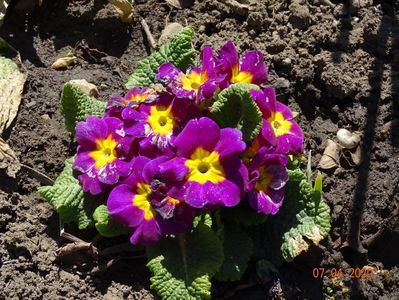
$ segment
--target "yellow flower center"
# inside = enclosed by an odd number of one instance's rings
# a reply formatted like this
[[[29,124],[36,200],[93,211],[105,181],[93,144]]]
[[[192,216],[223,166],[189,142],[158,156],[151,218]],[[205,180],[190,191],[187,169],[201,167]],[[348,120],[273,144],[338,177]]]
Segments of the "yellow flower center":
[[[239,72],[239,67],[240,66],[236,65],[232,68],[232,75],[231,82],[234,83],[240,83],[238,82],[245,83],[252,83],[253,77],[251,73],[250,72],[240,71]]]
[[[268,119],[272,126],[276,137],[278,137],[285,134],[289,134],[292,124],[290,121],[285,120],[283,115],[279,112],[275,112],[277,113],[272,113],[272,114]]]
[[[153,219],[156,213],[156,212],[153,208],[150,201],[150,197],[152,192],[151,189],[149,185],[144,183],[138,183],[137,188],[136,194],[133,199],[133,205],[137,207],[143,211],[144,213],[144,219],[147,220]]]
[[[242,158],[244,162],[249,163],[255,155],[259,150],[260,148],[260,146],[258,138],[256,138],[252,143],[250,147],[242,154]]]
[[[188,179],[190,181],[194,181],[203,184],[208,181],[214,183],[218,183],[224,180],[225,176],[223,168],[219,160],[219,155],[216,151],[210,152],[200,147],[199,146],[187,161],[186,159],[185,165],[189,168]]]
[[[117,157],[116,149],[115,149],[117,145],[117,142],[113,139],[111,134],[109,134],[106,139],[97,139],[96,142],[96,150],[90,152],[89,155],[95,162],[95,166],[96,170],[101,168],[107,164],[112,163]]]
[[[259,191],[267,192],[268,187],[273,178],[273,174],[265,172],[265,167],[261,167],[259,171],[260,175],[258,180],[255,185],[255,188],[258,192]]]
[[[151,107],[151,109],[150,114],[147,120],[147,121],[150,125],[153,131],[159,135],[165,136],[172,132],[175,124],[174,119],[174,117],[171,111],[172,107],[171,104],[167,107],[159,105],[155,105]]]
[[[209,79],[207,73],[205,72],[198,73],[194,71],[190,71],[188,75],[183,74],[180,76],[180,80],[184,89],[188,91],[194,91],[197,93],[200,86],[202,85]]]
[[[139,103],[143,102],[148,98],[149,94],[150,93],[145,92],[145,93],[132,94],[128,100],[133,101]]]

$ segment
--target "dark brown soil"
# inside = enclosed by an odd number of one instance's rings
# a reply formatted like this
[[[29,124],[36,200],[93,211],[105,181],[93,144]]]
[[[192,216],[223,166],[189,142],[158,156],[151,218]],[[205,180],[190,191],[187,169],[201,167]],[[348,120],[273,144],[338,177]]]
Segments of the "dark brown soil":
[[[319,5],[319,1],[296,0],[292,1],[267,0],[242,2],[252,3],[250,12],[239,11],[216,0],[196,1],[192,7],[181,10],[172,9],[163,1],[136,0],[134,22],[129,25],[122,24],[105,0],[65,1],[48,1],[33,13],[26,15],[11,11],[0,31],[0,35],[20,51],[23,62],[29,73],[19,114],[13,128],[4,136],[22,163],[55,178],[62,169],[65,158],[74,153],[70,138],[64,127],[58,104],[62,84],[71,79],[85,79],[97,85],[102,99],[125,93],[123,85],[137,60],[149,54],[149,47],[139,21],[141,16],[146,19],[155,37],[159,37],[167,19],[192,26],[196,32],[193,45],[198,49],[205,43],[218,47],[231,38],[241,51],[256,48],[264,52],[270,69],[272,83],[277,87],[280,98],[300,113],[299,121],[306,134],[306,151],[312,150],[313,158],[312,166],[316,169],[328,138],[334,139],[339,128],[362,132],[362,162],[357,168],[345,163],[334,172],[323,173],[325,198],[332,210],[332,230],[328,238],[292,263],[284,265],[279,276],[268,282],[236,293],[235,299],[295,298],[318,299],[390,299],[399,298],[399,219],[399,97],[399,28],[394,1],[353,0],[332,7]],[[68,241],[59,236],[58,215],[35,193],[40,182],[22,169],[16,180],[0,176],[0,299],[150,299],[154,297],[149,288],[149,276],[144,259],[122,259],[103,272],[89,276],[86,269],[90,262],[71,264],[55,261],[57,249]],[[342,268],[347,273],[351,267],[360,267],[372,266],[379,270],[371,279],[351,279],[347,275],[342,281],[331,278],[330,268]],[[54,61],[74,49],[79,56],[79,62],[63,72],[49,68]],[[327,268],[323,279],[313,279],[312,270],[317,267]],[[215,294],[220,296],[241,283],[216,287]],[[88,241],[94,237],[92,232],[78,235]]]

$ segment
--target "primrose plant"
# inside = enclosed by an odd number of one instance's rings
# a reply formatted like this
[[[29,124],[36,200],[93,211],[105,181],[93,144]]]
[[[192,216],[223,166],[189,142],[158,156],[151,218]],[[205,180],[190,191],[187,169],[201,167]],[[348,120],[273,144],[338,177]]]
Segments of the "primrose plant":
[[[313,244],[318,244],[330,230],[329,207],[322,199],[321,176],[317,175],[314,186],[299,168],[299,158],[303,153],[303,133],[289,108],[277,100],[274,88],[268,84],[268,73],[262,53],[256,50],[246,52],[241,57],[230,40],[216,54],[210,46],[204,46],[198,60],[191,45],[192,28],[185,28],[167,44],[137,64],[137,68],[126,85],[128,91],[123,97],[112,97],[106,103],[85,95],[78,87],[69,83],[65,84],[61,97],[61,108],[65,118],[67,128],[76,138],[77,150],[75,156],[67,160],[63,171],[52,186],[39,187],[39,192],[57,211],[65,222],[75,222],[82,229],[94,226],[104,237],[129,236],[131,244],[145,245],[149,268],[152,273],[151,286],[163,299],[210,299],[211,281],[239,281],[249,264],[280,266],[283,261],[289,261]]]

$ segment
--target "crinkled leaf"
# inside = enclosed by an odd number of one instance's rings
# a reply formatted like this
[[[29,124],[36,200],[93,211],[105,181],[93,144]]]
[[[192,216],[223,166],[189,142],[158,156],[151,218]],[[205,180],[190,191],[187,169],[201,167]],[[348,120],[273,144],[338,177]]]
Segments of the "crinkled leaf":
[[[212,219],[211,215],[207,213],[203,213],[195,217],[193,221],[193,228],[197,227],[200,224],[204,224],[209,227],[212,227]]]
[[[65,118],[65,124],[68,131],[74,134],[77,122],[85,120],[88,116],[92,115],[101,117],[105,113],[106,103],[98,100],[85,94],[80,88],[70,83],[66,83],[63,88],[61,95],[61,110]]]
[[[253,251],[253,244],[251,239],[246,232],[241,229],[235,224],[226,224],[222,233],[224,256],[224,260],[222,265],[219,271],[215,276],[216,279],[220,281],[232,281],[239,280],[245,271]]]
[[[150,260],[147,265],[153,274],[151,278],[151,286],[158,294],[163,299],[210,299],[211,278],[219,269],[223,261],[223,251],[221,242],[211,228],[201,222],[191,233],[186,235],[184,241],[179,241],[175,238],[167,238],[163,240],[155,246],[147,247],[147,253]]]
[[[38,188],[39,193],[59,214],[62,220],[67,223],[74,222],[78,224],[79,229],[84,229],[93,226],[94,222],[91,216],[93,213],[95,208],[98,204],[94,198],[83,192],[78,180],[74,177],[72,168],[73,158],[70,158],[65,161],[65,166],[63,170],[55,181],[54,185],[50,186],[43,186]]]
[[[249,141],[255,138],[259,134],[262,124],[262,114],[258,107],[251,97],[250,90],[259,89],[259,87],[255,85],[242,83],[238,83],[228,87],[218,94],[217,100],[212,104],[211,111],[213,117],[222,128],[227,127],[237,128],[242,131],[244,140]]]
[[[289,180],[285,188],[285,197],[283,205],[277,215],[268,218],[264,225],[256,228],[251,234],[255,242],[256,256],[265,257],[278,266],[285,260],[289,262],[302,252],[308,250],[310,244],[318,245],[319,242],[328,235],[331,227],[330,220],[330,209],[326,202],[322,199],[320,178],[316,180],[317,191],[307,180],[307,176],[298,168],[289,170]]]
[[[179,68],[184,71],[191,65],[195,65],[195,56],[194,58],[195,51],[192,46],[191,41],[193,34],[193,29],[189,27],[184,27],[182,31],[173,37],[171,41],[161,46],[159,50],[154,52],[148,57],[138,61],[135,71],[129,78],[125,86],[128,90],[133,87],[141,87],[148,86],[155,82],[155,75],[162,64],[169,61]]]
[[[95,226],[97,230],[102,236],[109,237],[114,237],[116,236],[128,234],[128,232],[126,228],[112,219],[110,215],[106,205],[102,205],[98,206],[95,210],[93,216],[94,221],[95,219]]]
[[[0,135],[8,128],[9,128],[17,114],[21,100],[23,89],[27,75],[23,71],[23,67],[20,61],[18,52],[0,37]]]

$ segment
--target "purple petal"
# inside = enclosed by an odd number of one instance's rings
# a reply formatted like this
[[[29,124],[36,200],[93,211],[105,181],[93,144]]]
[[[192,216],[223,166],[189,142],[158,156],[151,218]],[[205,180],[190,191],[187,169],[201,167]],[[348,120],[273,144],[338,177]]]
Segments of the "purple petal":
[[[167,160],[167,157],[163,156],[161,156],[148,162],[145,166],[142,173],[144,178],[145,182],[150,183],[156,176],[158,172],[159,174],[159,168],[160,164],[161,164]]]
[[[240,66],[240,72],[247,72],[251,74],[252,78],[251,83],[257,84],[261,84],[267,81],[268,79],[267,68],[264,62],[264,58],[262,53],[260,51],[252,50],[254,51],[249,51],[245,53],[242,59]]]
[[[132,172],[130,176],[123,180],[123,183],[128,184],[135,187],[140,182],[144,182],[144,179],[142,174],[145,166],[150,160],[149,158],[142,156],[137,156],[133,161],[132,168]]]
[[[286,183],[288,180],[288,175],[287,171],[285,167],[281,165],[269,165],[265,170],[266,173],[270,173],[273,176],[271,181],[269,184],[269,188],[274,190],[278,190],[284,187]]]
[[[259,192],[253,191],[249,193],[248,197],[249,205],[259,213],[263,213],[267,215],[273,215],[277,213],[282,204],[282,201],[284,197],[284,193],[283,189],[278,191],[272,191],[269,196],[263,192]]]
[[[164,63],[164,64],[160,66],[159,70],[156,76],[156,80],[166,84],[167,86],[170,82],[178,80],[179,76],[183,73],[171,63]]]
[[[242,152],[246,149],[246,144],[242,140],[242,134],[239,130],[232,128],[224,128],[220,130],[220,138],[214,150],[218,152],[221,159],[222,159],[226,156],[234,155]]]
[[[115,163],[108,163],[97,171],[97,177],[99,181],[105,184],[112,185],[117,183],[119,178],[119,174],[114,164]]]
[[[161,176],[171,181],[182,181],[186,176],[188,172],[188,168],[185,164],[185,159],[184,159],[180,157],[177,157],[172,159],[161,164],[160,163],[159,169]]]
[[[129,175],[133,168],[133,166],[132,162],[130,162],[122,161],[118,159],[116,160],[115,160],[114,164],[120,176],[125,177]]]
[[[83,173],[87,172],[92,169],[94,168],[96,162],[95,161],[89,154],[91,152],[87,151],[86,152],[78,153],[75,158],[73,164],[73,169],[77,170]]]
[[[130,242],[134,245],[139,243],[141,244],[148,245],[156,243],[160,238],[160,229],[156,220],[154,219],[150,219],[152,220],[144,221],[142,222],[139,227],[136,228],[134,232],[130,238]]]
[[[177,147],[178,155],[189,158],[195,150],[199,147],[201,147],[209,151],[213,150],[220,136],[220,130],[217,124],[213,121],[206,117],[202,117],[204,118],[190,120],[186,126],[180,134],[176,138],[174,142],[175,146]]]
[[[100,138],[104,139],[109,135],[108,129],[106,125],[103,120],[97,117],[89,116],[85,121],[81,121],[77,123],[76,128],[76,140],[79,145],[86,148],[91,148],[91,149],[96,147],[96,140]]]
[[[265,119],[263,119],[263,123],[260,135],[261,135],[262,139],[267,143],[267,146],[275,146],[277,143],[277,139],[275,135],[274,130],[270,122]]]
[[[144,212],[138,208],[133,205],[133,200],[136,195],[132,186],[123,184],[114,188],[109,195],[107,203],[107,207],[112,218],[121,223],[126,225],[130,228],[137,227],[144,219]]]
[[[275,110],[276,112],[280,112],[283,116],[285,120],[292,120],[293,118],[292,112],[291,111],[287,106],[280,102],[276,101],[276,105]]]
[[[78,180],[80,181],[82,185],[83,191],[91,194],[92,195],[97,195],[101,193],[102,191],[102,187],[100,183],[97,178],[98,177],[92,176],[90,176],[86,173],[85,173],[78,176]]]
[[[239,58],[238,54],[234,45],[231,41],[229,41],[220,49],[219,54],[219,62],[218,66],[219,70],[219,73],[229,74],[228,80],[229,79],[231,78],[232,71],[234,67],[238,67],[239,63]]]

